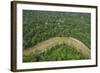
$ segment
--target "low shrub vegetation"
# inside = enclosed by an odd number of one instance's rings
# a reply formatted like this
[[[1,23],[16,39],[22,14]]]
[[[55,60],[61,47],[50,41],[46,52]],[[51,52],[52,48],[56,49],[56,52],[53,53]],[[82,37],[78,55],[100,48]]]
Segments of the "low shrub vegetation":
[[[38,53],[34,53],[30,55],[32,56],[28,56],[24,57],[24,62],[33,62],[46,61],[56,61],[60,60],[58,61],[63,60],[77,60],[88,59],[88,57],[83,54],[79,51],[77,51],[74,47],[64,44],[59,44],[61,45],[57,45],[50,48],[47,48],[47,50],[43,52]]]

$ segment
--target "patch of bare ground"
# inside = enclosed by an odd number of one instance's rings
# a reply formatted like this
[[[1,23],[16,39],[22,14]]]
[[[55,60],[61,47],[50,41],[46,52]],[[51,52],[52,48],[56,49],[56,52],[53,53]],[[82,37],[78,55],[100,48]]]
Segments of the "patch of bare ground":
[[[71,46],[75,47],[76,49],[77,50],[81,52],[85,55],[90,58],[90,50],[85,44],[78,40],[72,37],[53,37],[55,38],[51,38],[47,40],[41,42],[34,46],[30,48],[28,48],[25,50],[24,51],[24,56],[28,56],[32,54],[33,53],[41,52],[45,51],[48,47],[57,46],[55,45],[63,44],[63,43],[68,45]]]

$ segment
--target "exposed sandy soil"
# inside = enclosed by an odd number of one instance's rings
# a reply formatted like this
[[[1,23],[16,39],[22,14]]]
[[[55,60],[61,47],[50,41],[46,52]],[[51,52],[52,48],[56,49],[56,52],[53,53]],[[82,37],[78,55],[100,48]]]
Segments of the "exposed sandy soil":
[[[85,55],[89,57],[90,57],[91,53],[90,55],[90,49],[84,44],[80,41],[72,37],[53,37],[55,38],[51,38],[47,40],[41,42],[34,46],[30,48],[28,48],[25,50],[24,51],[24,56],[28,56],[32,53],[39,52],[43,52],[44,51],[49,47],[55,46],[59,44],[64,44],[62,43],[75,47],[76,49],[77,50],[81,52]]]

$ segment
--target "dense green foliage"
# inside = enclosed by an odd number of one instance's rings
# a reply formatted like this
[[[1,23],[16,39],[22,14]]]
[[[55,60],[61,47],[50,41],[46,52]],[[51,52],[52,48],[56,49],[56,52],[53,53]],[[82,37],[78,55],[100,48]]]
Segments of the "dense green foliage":
[[[90,13],[80,13],[66,12],[62,12],[46,11],[37,11],[27,10],[23,10],[23,48],[25,49],[33,46],[42,41],[43,41],[52,37],[61,36],[70,36],[75,38],[81,41],[90,48],[90,20],[91,16],[90,18]]]
[[[49,48],[47,48],[47,50],[43,52],[39,53],[34,53],[30,56],[26,57],[28,56],[24,57],[24,62],[33,62],[46,61],[56,61],[60,60],[58,61],[63,60],[77,60],[84,59],[88,59],[88,57],[83,54],[75,49],[74,47],[64,44],[59,44],[61,45],[57,45],[53,47]]]

